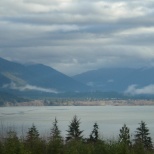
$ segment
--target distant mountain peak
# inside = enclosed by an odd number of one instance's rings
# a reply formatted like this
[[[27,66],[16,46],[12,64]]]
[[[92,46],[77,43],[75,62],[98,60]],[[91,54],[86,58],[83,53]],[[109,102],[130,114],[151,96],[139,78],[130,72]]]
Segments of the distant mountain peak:
[[[91,86],[96,90],[107,91],[111,91],[124,92],[128,91],[132,94],[130,91],[132,89],[136,94],[139,93],[147,93],[151,94],[152,93],[151,91],[153,87],[153,86],[150,85],[154,85],[154,67],[145,67],[141,68],[104,68],[92,71],[90,71],[74,76],[73,78],[85,84],[87,84]],[[135,87],[132,88],[132,85],[137,85],[139,86]]]
[[[5,86],[5,90],[8,89],[15,90],[19,90],[23,92],[27,90],[39,91],[46,92],[51,92],[56,93],[58,90],[58,92],[77,91],[87,91],[89,88],[85,85],[62,73],[50,67],[43,64],[36,64],[28,65],[20,64],[6,60],[2,58],[0,58],[0,86],[1,86],[0,90],[3,90],[5,84],[9,86]]]

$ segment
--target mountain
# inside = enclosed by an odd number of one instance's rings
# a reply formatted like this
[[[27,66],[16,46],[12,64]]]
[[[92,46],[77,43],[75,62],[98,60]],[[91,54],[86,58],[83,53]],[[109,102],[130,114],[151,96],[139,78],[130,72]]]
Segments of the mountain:
[[[24,65],[13,62],[0,58],[0,90],[3,91],[8,91],[12,93],[12,92],[21,93],[27,92],[27,93],[31,91],[47,93],[55,93],[73,91],[73,92],[80,91],[87,91],[89,87],[65,75],[50,67],[40,64],[28,65]]]
[[[75,79],[89,86],[94,90],[109,91],[126,92],[134,94],[154,94],[154,68],[137,68],[139,69],[131,68],[101,68],[103,69],[89,71],[72,77]]]
[[[15,105],[15,103],[26,102],[31,101],[28,99],[22,98],[15,95],[9,93],[3,92],[0,91],[0,106]]]
[[[31,65],[26,67],[30,74],[33,74],[33,78],[28,76],[26,77],[28,80],[30,84],[34,84],[34,85],[47,88],[51,88],[60,91],[83,91],[88,90],[88,86],[86,86],[83,84],[73,79],[72,78],[65,75],[60,72],[59,72],[52,68],[41,64],[37,64],[35,65]],[[25,78],[24,76],[23,78]]]
[[[45,96],[49,97],[55,95],[55,97],[65,96],[72,97],[72,96],[79,97],[86,94],[87,98],[91,96],[93,91],[97,97],[104,94],[98,92],[110,92],[115,95],[120,92],[127,94],[136,95],[154,95],[154,67],[148,68],[108,68],[104,68],[96,70],[89,71],[72,77],[70,77],[50,67],[40,64],[25,65],[10,61],[0,58],[0,91],[15,95],[16,96],[26,96],[35,97],[39,96],[41,97]],[[111,93],[107,93],[107,97],[108,95]]]

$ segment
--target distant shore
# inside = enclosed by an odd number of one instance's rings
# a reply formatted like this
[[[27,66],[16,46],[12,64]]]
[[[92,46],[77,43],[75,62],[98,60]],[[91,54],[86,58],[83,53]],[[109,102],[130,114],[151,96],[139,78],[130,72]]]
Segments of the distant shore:
[[[52,101],[52,103],[48,102],[47,104],[44,100],[34,100],[32,101],[27,102],[13,103],[9,102],[5,102],[3,106],[5,107],[10,106],[104,106],[108,105],[115,106],[154,106],[154,100],[95,100],[97,101],[91,100],[82,100],[84,101],[73,100],[57,102]]]

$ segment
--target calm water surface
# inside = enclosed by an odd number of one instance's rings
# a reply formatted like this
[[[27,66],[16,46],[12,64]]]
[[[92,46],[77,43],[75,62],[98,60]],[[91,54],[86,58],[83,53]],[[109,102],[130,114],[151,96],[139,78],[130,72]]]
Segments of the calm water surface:
[[[7,127],[11,126],[15,128],[19,133],[23,132],[27,132],[28,128],[32,126],[33,122],[35,124],[40,133],[45,135],[49,133],[52,126],[52,122],[53,122],[55,117],[57,118],[58,122],[59,129],[61,130],[63,137],[67,134],[66,130],[68,129],[68,126],[74,115],[76,115],[80,118],[81,122],[80,129],[85,131],[83,133],[85,137],[89,136],[90,132],[92,131],[94,122],[98,122],[100,134],[103,137],[108,138],[117,137],[119,130],[125,122],[130,129],[132,136],[139,125],[138,124],[141,120],[146,121],[147,125],[150,130],[151,136],[154,142],[154,106],[90,106],[86,107],[80,106],[51,106],[49,107],[4,107],[0,108],[0,116],[1,128],[2,125]]]

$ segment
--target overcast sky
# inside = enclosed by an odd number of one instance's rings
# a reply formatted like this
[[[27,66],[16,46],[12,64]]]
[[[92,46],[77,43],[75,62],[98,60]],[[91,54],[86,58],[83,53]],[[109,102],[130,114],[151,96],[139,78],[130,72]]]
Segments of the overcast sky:
[[[85,71],[107,67],[145,67],[154,66],[154,0],[74,0],[0,0],[0,56],[9,60],[13,60],[25,63],[42,63],[52,67],[68,75],[74,75]]]

